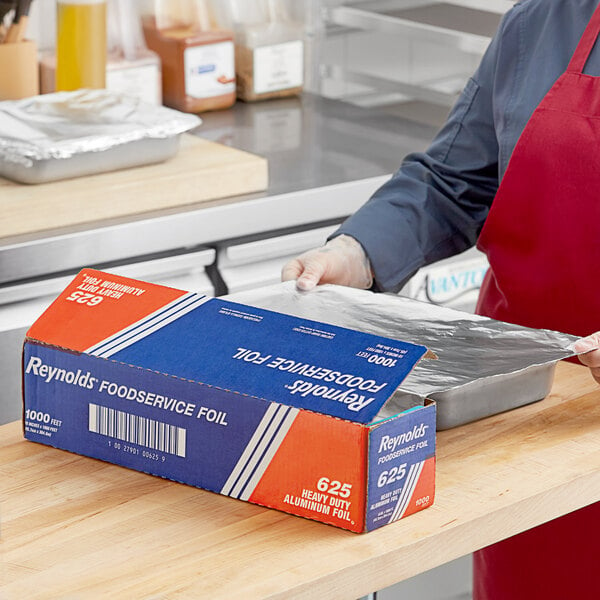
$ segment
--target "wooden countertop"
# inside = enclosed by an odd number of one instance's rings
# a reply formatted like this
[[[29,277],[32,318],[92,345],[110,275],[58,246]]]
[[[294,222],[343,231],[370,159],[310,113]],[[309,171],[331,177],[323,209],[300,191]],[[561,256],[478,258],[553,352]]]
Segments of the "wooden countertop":
[[[33,185],[25,185],[0,178],[0,196],[2,200],[2,218],[0,222],[0,239],[9,236],[32,234],[52,229],[141,214],[151,211],[183,206],[205,201],[262,191],[268,187],[268,161],[256,155],[190,135],[181,135],[179,150],[175,156],[160,163],[76,178]]]
[[[600,499],[600,390],[585,367],[561,362],[551,394],[541,402],[438,434],[437,493],[434,507],[370,533],[359,535],[23,440],[19,422],[0,427],[0,596],[1,600],[64,598],[143,598],[147,599],[250,598],[357,598]]]

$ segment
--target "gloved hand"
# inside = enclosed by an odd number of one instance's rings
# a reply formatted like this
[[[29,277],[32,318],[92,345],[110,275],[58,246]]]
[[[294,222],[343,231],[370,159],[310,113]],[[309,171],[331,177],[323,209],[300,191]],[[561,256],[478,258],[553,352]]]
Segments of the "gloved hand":
[[[307,291],[312,289],[319,284],[330,283],[364,289],[370,288],[373,282],[371,267],[370,263],[360,243],[350,236],[341,235],[329,241],[322,247],[308,251],[289,262],[282,268],[282,281],[297,280],[296,286],[299,290]]]
[[[579,353],[583,352],[585,353],[578,356],[580,362],[589,367],[592,375],[597,382],[600,383],[600,331],[583,338],[582,338],[575,343],[573,347],[575,351]]]

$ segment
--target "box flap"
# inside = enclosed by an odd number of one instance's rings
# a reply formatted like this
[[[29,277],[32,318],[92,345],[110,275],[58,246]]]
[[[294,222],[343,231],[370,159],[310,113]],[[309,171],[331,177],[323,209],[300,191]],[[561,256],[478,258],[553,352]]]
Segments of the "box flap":
[[[91,270],[83,270],[31,328],[27,337],[49,344],[203,383],[365,424],[371,421],[385,402],[426,352],[425,347],[208,297]]]

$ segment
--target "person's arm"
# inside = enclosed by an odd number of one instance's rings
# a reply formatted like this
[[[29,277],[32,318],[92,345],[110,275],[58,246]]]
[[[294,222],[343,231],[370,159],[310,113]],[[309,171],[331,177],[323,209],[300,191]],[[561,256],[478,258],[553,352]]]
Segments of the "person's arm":
[[[361,245],[353,238],[343,234],[334,238],[321,247],[307,252],[290,261],[282,269],[282,281],[297,280],[297,289],[304,291],[308,291],[320,284],[330,283],[363,289],[370,288],[374,282],[370,263]]]
[[[499,184],[498,145],[494,116],[494,81],[506,17],[485,54],[477,71],[467,84],[444,125],[426,152],[408,155],[394,176],[375,193],[369,201],[343,224],[333,236],[347,235],[358,242],[357,247],[365,252],[361,259],[372,270],[377,290],[396,291],[422,266],[461,252],[474,244],[486,218]],[[297,258],[294,265],[287,264],[282,275],[284,280],[297,278],[299,289],[308,289],[317,283],[326,282],[365,287],[363,278],[347,283],[324,274],[343,273],[343,265],[338,260],[339,254],[316,249]],[[309,272],[304,274],[304,266],[310,266]]]
[[[499,185],[498,160],[499,151],[493,113],[493,84],[498,42],[496,38],[488,50],[477,72],[468,82],[443,127],[426,152],[408,155],[394,176],[376,192],[368,202],[342,225],[335,235],[346,234],[356,239],[365,250],[372,266],[377,287],[385,291],[397,291],[420,267],[466,250],[476,242]]]

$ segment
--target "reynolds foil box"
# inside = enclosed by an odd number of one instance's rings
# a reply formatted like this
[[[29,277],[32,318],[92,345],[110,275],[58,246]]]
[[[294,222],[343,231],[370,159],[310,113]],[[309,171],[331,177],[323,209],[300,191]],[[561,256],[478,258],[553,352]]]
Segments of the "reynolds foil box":
[[[432,505],[434,497],[435,404],[426,402],[388,419],[376,417],[381,407],[426,351],[424,347],[97,271],[84,269],[29,330],[24,346],[24,433],[28,439],[358,532],[371,530]]]

